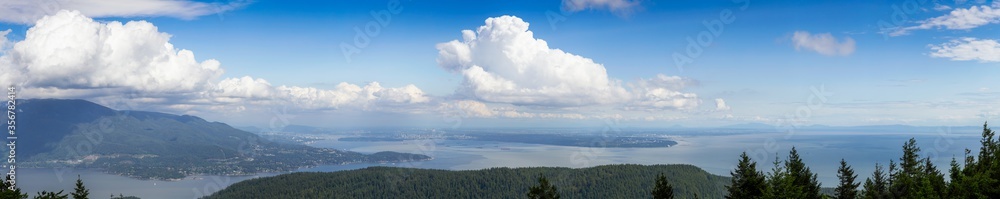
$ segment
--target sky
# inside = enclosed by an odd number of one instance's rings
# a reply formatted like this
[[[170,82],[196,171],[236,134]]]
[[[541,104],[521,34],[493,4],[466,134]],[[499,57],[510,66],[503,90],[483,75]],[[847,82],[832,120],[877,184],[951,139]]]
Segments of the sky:
[[[0,1],[0,82],[18,88],[17,98],[85,99],[119,110],[146,110],[193,115],[238,126],[276,127],[292,124],[332,127],[701,127],[751,123],[790,126],[821,124],[846,126],[901,124],[927,126],[969,126],[1000,118],[1000,2],[971,0],[839,1],[774,1],[752,0],[708,1],[598,0],[432,1],[390,0],[342,1],[40,0]]]

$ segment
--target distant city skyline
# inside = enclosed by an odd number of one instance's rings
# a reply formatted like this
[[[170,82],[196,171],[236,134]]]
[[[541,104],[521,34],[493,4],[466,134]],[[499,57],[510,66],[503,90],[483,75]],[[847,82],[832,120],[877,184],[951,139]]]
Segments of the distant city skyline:
[[[326,127],[424,126],[429,127],[623,127],[718,126],[749,123],[777,125],[885,125],[889,124],[974,126],[1000,119],[1000,2],[979,0],[874,2],[861,0],[796,2],[744,0],[716,1],[569,0],[555,1],[484,1],[470,4],[462,1],[332,1],[328,2],[137,0],[126,3],[91,0],[46,0],[0,2],[0,83],[18,87],[20,98],[69,98],[90,100],[111,108],[145,110],[194,115],[239,126],[268,126],[296,124]]]

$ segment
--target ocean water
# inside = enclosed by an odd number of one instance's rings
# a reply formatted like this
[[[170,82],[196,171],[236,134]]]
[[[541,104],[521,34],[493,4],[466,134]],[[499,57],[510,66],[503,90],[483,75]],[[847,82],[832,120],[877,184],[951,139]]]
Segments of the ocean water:
[[[922,149],[921,156],[930,157],[939,169],[947,169],[952,156],[961,159],[966,148],[978,151],[979,132],[909,134],[889,133],[814,132],[793,134],[769,133],[718,135],[664,135],[678,141],[678,145],[667,148],[595,148],[495,142],[444,140],[415,140],[396,142],[338,142],[335,137],[310,143],[311,146],[351,150],[366,153],[382,151],[392,151],[424,154],[435,158],[427,161],[387,164],[368,164],[326,165],[296,170],[301,171],[336,171],[356,169],[372,166],[392,166],[460,170],[479,169],[495,167],[521,167],[550,166],[579,168],[610,164],[689,164],[698,166],[713,174],[726,175],[735,167],[739,153],[745,151],[757,162],[760,170],[769,171],[775,157],[785,158],[789,149],[794,145],[810,169],[819,175],[819,179],[824,187],[831,187],[837,184],[836,172],[840,159],[845,159],[855,170],[861,181],[870,176],[876,163],[887,164],[890,159],[898,161],[903,143],[913,136]],[[18,186],[31,194],[41,190],[62,190],[71,191],[77,175],[81,175],[93,196],[100,197],[116,194],[133,195],[148,199],[167,198],[194,198],[206,195],[237,182],[258,177],[276,175],[280,173],[266,173],[250,176],[194,176],[177,181],[138,180],[104,173],[94,170],[34,169],[18,169]]]

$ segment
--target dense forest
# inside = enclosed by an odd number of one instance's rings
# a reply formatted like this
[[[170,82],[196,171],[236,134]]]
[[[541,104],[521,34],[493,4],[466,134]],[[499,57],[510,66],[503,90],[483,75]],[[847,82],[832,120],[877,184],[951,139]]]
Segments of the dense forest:
[[[317,173],[295,173],[243,181],[232,185],[225,189],[205,198],[211,199],[224,198],[237,198],[241,199],[258,198],[526,198],[530,187],[537,184],[540,177],[548,180],[562,198],[650,198],[658,175],[662,173],[673,189],[673,194],[679,198],[693,198],[696,194],[704,198],[722,198],[729,178],[710,174],[700,168],[689,165],[607,165],[581,169],[544,167],[528,168],[495,168],[479,170],[457,171],[387,167],[373,167],[349,171]]]

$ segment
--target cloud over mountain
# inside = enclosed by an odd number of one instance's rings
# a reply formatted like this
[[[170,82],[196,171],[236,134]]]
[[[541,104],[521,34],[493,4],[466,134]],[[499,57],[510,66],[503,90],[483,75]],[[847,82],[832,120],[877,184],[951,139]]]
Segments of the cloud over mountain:
[[[413,84],[397,88],[384,88],[377,82],[372,82],[363,87],[348,83],[341,83],[333,89],[287,86],[274,86],[264,79],[249,77],[219,79],[224,73],[220,62],[212,59],[199,61],[191,50],[177,49],[169,41],[171,36],[158,30],[157,26],[145,21],[113,22],[98,22],[77,11],[64,11],[41,18],[27,32],[23,41],[18,41],[0,57],[0,69],[6,72],[0,75],[0,82],[16,83],[26,88],[23,97],[86,98],[119,95],[123,93],[142,93],[144,102],[164,102],[167,98],[174,103],[169,107],[196,108],[200,105],[222,105],[243,103],[250,101],[260,104],[293,102],[305,108],[333,109],[352,108],[367,110],[376,109],[378,105],[414,104],[428,102],[428,97]],[[2,32],[3,43],[7,42],[6,36],[7,30]]]

